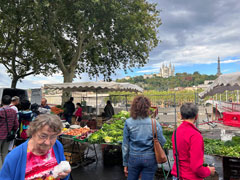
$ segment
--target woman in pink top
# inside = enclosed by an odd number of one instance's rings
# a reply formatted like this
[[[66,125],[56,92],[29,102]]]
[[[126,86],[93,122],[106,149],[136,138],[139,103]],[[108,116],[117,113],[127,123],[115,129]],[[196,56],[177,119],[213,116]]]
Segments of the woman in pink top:
[[[184,103],[180,109],[181,115],[183,122],[177,129],[176,135],[177,145],[178,159],[180,179],[189,180],[202,180],[207,177],[215,173],[215,167],[203,167],[204,159],[204,143],[203,138],[200,131],[196,128],[194,124],[197,119],[198,115],[198,110],[197,106],[191,103]],[[176,157],[175,156],[175,141],[174,134],[173,132],[172,140],[173,148],[174,162],[173,167],[171,172],[173,176],[173,179],[177,179]]]
[[[75,113],[76,120],[76,124],[80,125],[80,123],[82,119],[82,108],[80,103],[75,104],[77,105],[77,111]]]

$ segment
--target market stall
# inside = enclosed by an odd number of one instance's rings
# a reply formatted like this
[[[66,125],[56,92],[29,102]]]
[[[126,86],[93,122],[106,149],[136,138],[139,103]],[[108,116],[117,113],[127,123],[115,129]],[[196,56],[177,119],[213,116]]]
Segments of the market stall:
[[[199,94],[200,99],[201,98],[205,98],[207,96],[212,96],[216,94],[226,92],[224,91],[229,91],[240,90],[240,72],[234,72],[236,73],[224,74],[220,76],[204,91]],[[240,106],[240,104],[238,103],[227,102],[225,103],[220,103],[220,105],[225,106],[229,106],[229,104],[231,108],[224,108],[225,111],[229,111],[232,110],[232,112],[225,112],[224,111],[222,121],[223,119],[223,124],[230,126],[240,127],[239,109],[233,107]],[[239,94],[237,98],[239,101]]]
[[[80,82],[78,83],[71,83],[49,84],[45,84],[44,87],[45,89],[49,89],[68,90],[74,92],[74,91],[87,92],[96,92],[96,109],[98,109],[98,93],[114,91],[123,91],[136,92],[141,92],[144,90],[143,89],[136,85],[135,85],[128,83],[105,82]],[[89,137],[93,137],[95,137],[90,135],[93,134],[99,133],[106,129],[106,125],[104,125],[104,127],[100,130],[98,132],[94,133],[95,130],[81,128],[71,129],[73,130],[67,129],[60,137],[62,141],[62,142],[66,142],[69,144],[71,143],[72,145],[70,149],[68,149],[69,158],[70,162],[73,162],[73,159],[77,159],[75,157],[75,153],[74,149],[76,146],[79,150],[80,154],[81,154],[81,146],[86,144],[87,148],[87,154],[84,154],[87,156],[91,145],[95,153],[95,157],[97,162],[97,156],[96,151],[95,144],[112,144],[113,142],[112,143],[113,138],[109,136],[105,137],[104,142],[95,141],[91,138],[90,139],[88,143],[88,141]],[[93,123],[94,115],[90,114],[92,115],[87,117],[91,117],[91,120],[83,120],[86,121],[86,125],[92,128],[92,129],[96,129],[96,123],[95,126],[90,123]],[[118,139],[115,139],[114,139],[114,143],[118,143],[122,141],[122,135],[123,133],[119,131],[118,134],[119,135]],[[96,113],[95,118],[97,124],[97,122],[98,118]],[[110,134],[114,136],[114,138],[115,138],[115,134]],[[111,133],[115,133],[115,131],[111,132]],[[121,121],[123,125],[123,121],[121,120]],[[123,127],[120,128],[123,129]]]
[[[229,91],[240,90],[240,72],[236,72],[234,73],[224,74],[219,76],[207,89],[199,94],[199,97],[203,99],[204,98],[207,96],[212,96],[218,93],[222,93],[226,91],[227,90]]]
[[[107,82],[79,82],[77,83],[68,83],[50,84],[46,84],[44,85],[44,89],[61,90],[65,90],[73,92],[95,92],[96,94],[96,108],[96,112],[95,116],[97,116],[99,111],[98,100],[98,95],[99,93],[103,93],[115,91],[120,91],[135,92],[135,93],[139,92],[143,92],[143,89],[140,87],[136,85],[128,83]],[[87,114],[92,114],[93,108],[91,107],[87,107],[87,112],[90,111],[92,112]],[[127,108],[127,98],[125,99],[126,103],[126,110]],[[94,115],[93,115],[90,117],[94,117]]]

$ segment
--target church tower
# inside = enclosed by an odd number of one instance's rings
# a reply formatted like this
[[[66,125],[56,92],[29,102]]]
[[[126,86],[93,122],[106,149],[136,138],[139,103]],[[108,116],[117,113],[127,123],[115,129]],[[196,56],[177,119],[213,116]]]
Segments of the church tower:
[[[217,74],[215,75],[220,76],[222,74],[220,68],[220,57],[218,57],[218,61]]]

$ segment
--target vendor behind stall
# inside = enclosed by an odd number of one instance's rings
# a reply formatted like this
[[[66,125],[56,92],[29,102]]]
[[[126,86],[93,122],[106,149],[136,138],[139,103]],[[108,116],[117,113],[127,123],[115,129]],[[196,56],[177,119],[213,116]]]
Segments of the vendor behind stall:
[[[109,101],[108,99],[107,104],[104,109],[104,116],[108,119],[112,118],[112,117],[114,114],[114,109],[112,105],[110,99]]]
[[[71,124],[72,116],[75,110],[75,107],[73,103],[74,98],[72,97],[70,97],[69,101],[67,101],[64,105],[64,117],[65,117],[67,122],[70,124]]]

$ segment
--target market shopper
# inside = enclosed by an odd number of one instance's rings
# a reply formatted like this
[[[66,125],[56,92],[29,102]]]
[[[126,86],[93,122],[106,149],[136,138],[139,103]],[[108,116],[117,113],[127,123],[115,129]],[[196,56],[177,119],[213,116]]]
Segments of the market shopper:
[[[137,180],[141,173],[141,179],[146,180],[153,180],[155,173],[157,169],[157,164],[154,152],[153,145],[153,141],[152,124],[150,116],[149,118],[150,113],[150,109],[151,103],[149,99],[143,96],[138,96],[134,98],[131,107],[130,118],[126,120],[124,128],[122,148],[123,161],[124,171],[125,175],[128,176],[128,180]],[[162,147],[166,141],[163,135],[161,125],[156,121],[158,139]]]
[[[82,119],[82,107],[80,103],[78,103],[76,104],[77,108],[77,111],[75,112],[76,124],[80,125],[80,123]]]
[[[196,122],[198,115],[198,107],[191,103],[184,103],[180,109],[181,117],[183,121],[181,125],[177,129],[176,134],[176,138],[178,157],[178,165],[179,169],[180,179],[189,180],[202,180],[210,175],[214,175],[215,171],[214,167],[203,167],[204,159],[204,143],[203,138],[200,131],[195,127],[194,123]],[[172,170],[173,179],[177,179],[177,173],[176,158],[175,153],[176,153],[174,132],[173,134],[172,139],[173,148],[174,162]]]
[[[18,107],[17,107],[20,103],[20,98],[17,96],[15,96],[11,98],[11,105],[10,103],[9,107],[16,111],[16,112],[18,118]],[[14,145],[15,141],[15,139],[11,141],[10,141],[8,150],[11,151]]]
[[[11,98],[9,95],[5,95],[4,97],[3,95],[2,101],[3,107],[0,108],[0,147],[0,170],[2,167],[2,165],[8,152],[8,150],[10,142],[7,142],[7,134],[12,130],[16,131],[17,130],[19,125],[18,122],[16,111],[9,107],[9,106],[11,102]]]
[[[72,121],[70,120],[72,120],[72,116],[75,110],[75,107],[73,103],[74,98],[72,97],[70,97],[69,101],[67,101],[64,105],[64,117],[65,117],[67,122],[68,122],[70,125]]]
[[[64,152],[62,144],[57,140],[58,135],[60,134],[63,127],[60,119],[57,115],[47,114],[42,114],[37,117],[30,125],[28,130],[28,134],[31,138],[29,140],[13,149],[7,156],[0,172],[0,179],[9,180],[13,180],[44,179],[42,180],[50,179],[54,180],[55,179],[51,176],[54,167],[60,163],[61,161],[65,161]],[[61,179],[67,180],[69,175],[70,171],[65,171],[59,173],[57,178],[55,180]]]
[[[28,138],[27,131],[28,127],[29,129],[29,124],[34,120],[34,116],[32,111],[30,110],[31,106],[31,104],[29,100],[23,100],[21,103],[21,109],[18,114],[19,116],[19,126],[20,124],[19,131],[19,137],[24,140],[25,140]]]
[[[114,109],[112,105],[110,100],[108,100],[106,105],[104,109],[104,113],[106,118],[108,119],[112,118],[112,117],[114,114]]]
[[[15,96],[11,98],[11,104],[9,106],[16,111],[17,114],[18,112],[17,104],[18,106],[20,102],[20,100],[18,96],[17,96]]]

